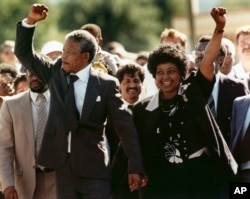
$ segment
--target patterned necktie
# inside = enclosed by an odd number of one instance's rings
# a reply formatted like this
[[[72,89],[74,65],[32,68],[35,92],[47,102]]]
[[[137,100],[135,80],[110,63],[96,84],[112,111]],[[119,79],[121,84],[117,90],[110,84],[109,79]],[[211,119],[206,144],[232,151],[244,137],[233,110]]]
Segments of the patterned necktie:
[[[78,125],[79,116],[80,116],[78,111],[76,107],[74,92],[74,82],[79,78],[75,75],[70,75],[70,81],[69,83],[67,92],[65,96],[65,100],[66,122],[66,127],[68,132],[73,132],[77,129]]]
[[[211,111],[214,117],[216,117],[216,113],[214,99],[212,94],[211,94],[208,100],[208,104]]]
[[[37,128],[36,137],[35,139],[36,155],[37,156],[40,150],[43,138],[45,128],[47,120],[46,102],[46,99],[44,95],[43,94],[39,94],[37,97],[38,105],[38,110],[37,115],[38,113]]]

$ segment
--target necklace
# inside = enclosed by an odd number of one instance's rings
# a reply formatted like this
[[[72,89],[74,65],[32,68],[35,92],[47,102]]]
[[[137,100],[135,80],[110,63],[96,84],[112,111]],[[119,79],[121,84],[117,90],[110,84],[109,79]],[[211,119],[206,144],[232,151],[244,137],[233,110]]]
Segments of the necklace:
[[[160,100],[160,105],[162,112],[170,114],[168,115],[171,116],[174,114],[177,109],[178,111],[178,100],[177,102],[173,101],[174,100],[168,101]]]

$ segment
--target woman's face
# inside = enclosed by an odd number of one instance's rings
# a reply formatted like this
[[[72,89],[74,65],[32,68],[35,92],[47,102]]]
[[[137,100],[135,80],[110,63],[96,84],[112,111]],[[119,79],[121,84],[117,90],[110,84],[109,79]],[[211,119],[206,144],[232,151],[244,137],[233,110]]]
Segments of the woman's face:
[[[164,100],[165,99],[170,99],[177,95],[179,87],[181,80],[181,78],[179,70],[175,64],[171,63],[165,63],[163,64],[159,64],[156,69],[156,74],[155,78],[156,86],[162,91]]]

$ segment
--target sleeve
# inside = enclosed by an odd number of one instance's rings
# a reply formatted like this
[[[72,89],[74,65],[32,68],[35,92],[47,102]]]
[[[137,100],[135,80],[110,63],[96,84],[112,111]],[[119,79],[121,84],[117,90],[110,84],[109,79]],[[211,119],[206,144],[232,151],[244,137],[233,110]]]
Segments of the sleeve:
[[[30,71],[41,80],[46,83],[48,83],[54,71],[58,70],[59,69],[57,68],[62,66],[56,62],[57,63],[54,63],[45,58],[40,55],[34,50],[33,43],[33,37],[35,30],[35,26],[33,27],[29,27],[29,28],[22,26],[22,22],[18,22],[16,28],[16,35],[15,50],[15,54],[22,65]]]
[[[8,104],[4,101],[0,110],[0,116],[1,114],[0,121],[0,171],[0,181],[2,184],[2,188],[3,190],[9,186],[13,186],[15,185],[14,180],[14,168],[13,164],[14,160],[14,134],[13,129],[12,118],[9,109]]]
[[[114,83],[112,83],[110,87],[109,94],[108,105],[109,113],[114,125],[115,131],[117,133],[123,147],[124,151],[128,158],[128,172],[131,173],[138,173],[143,174],[142,160],[140,147],[139,143],[138,136],[133,120],[132,114],[129,113],[125,107],[122,100],[118,89],[118,85]]]
[[[192,96],[192,95],[196,94],[200,94],[204,98],[207,100],[212,92],[215,81],[215,75],[212,81],[205,78],[205,76],[198,70],[197,72],[193,72],[188,79],[183,82],[183,85],[191,85],[191,86],[193,89],[191,92],[188,88],[188,93],[190,92],[192,97],[192,98],[196,96]]]

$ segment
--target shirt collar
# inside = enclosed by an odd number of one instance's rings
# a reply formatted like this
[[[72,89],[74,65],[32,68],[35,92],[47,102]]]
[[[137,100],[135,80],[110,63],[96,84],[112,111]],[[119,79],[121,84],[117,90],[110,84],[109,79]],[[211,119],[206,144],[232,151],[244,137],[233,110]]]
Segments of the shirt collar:
[[[80,80],[83,81],[87,81],[89,77],[90,72],[91,64],[88,65],[76,73],[75,75],[77,75]]]
[[[35,92],[34,92],[30,90],[30,92],[31,100],[36,103],[36,99],[39,93]],[[50,93],[48,89],[46,91],[42,93],[45,97],[46,101],[50,101]]]
[[[137,104],[140,100],[138,99],[135,103],[131,104],[122,98],[122,100],[126,106],[133,105],[133,106]]]
[[[220,76],[221,76],[221,72],[219,70],[215,76],[215,81],[214,86],[216,83],[216,86],[219,82]]]
[[[158,90],[155,94],[155,96],[154,94],[146,108],[146,110],[151,111],[152,111],[159,107],[159,96],[160,90]]]

